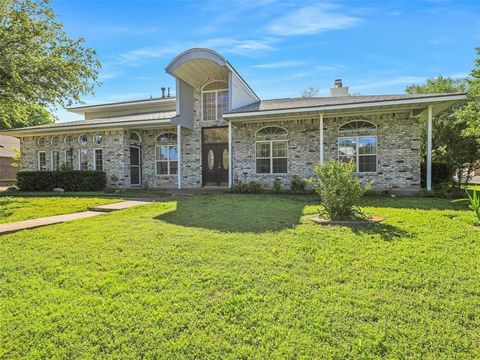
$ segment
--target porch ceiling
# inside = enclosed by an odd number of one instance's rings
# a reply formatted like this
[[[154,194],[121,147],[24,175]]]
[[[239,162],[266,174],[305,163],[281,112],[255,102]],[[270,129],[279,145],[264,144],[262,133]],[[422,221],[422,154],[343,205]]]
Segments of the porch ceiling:
[[[170,74],[184,81],[193,87],[199,87],[213,80],[221,80],[228,81],[229,66],[226,60],[219,54],[209,49],[191,49],[179,55],[166,67],[166,71]]]

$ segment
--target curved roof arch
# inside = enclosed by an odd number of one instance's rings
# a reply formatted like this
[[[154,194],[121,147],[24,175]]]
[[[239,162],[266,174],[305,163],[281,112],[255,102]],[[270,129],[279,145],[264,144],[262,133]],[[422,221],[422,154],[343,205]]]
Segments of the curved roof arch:
[[[172,74],[183,64],[191,60],[196,59],[202,59],[209,60],[217,64],[222,67],[227,66],[228,62],[225,58],[215,51],[210,49],[204,48],[193,48],[183,52],[178,55],[167,65],[165,69],[167,73]]]
[[[242,88],[238,94],[238,98],[248,99],[252,101],[259,101],[259,98],[250,86],[224,57],[217,52],[213,50],[205,48],[193,48],[183,52],[178,55],[167,65],[165,69],[167,73],[195,88],[199,88],[212,81],[226,81],[229,87]]]

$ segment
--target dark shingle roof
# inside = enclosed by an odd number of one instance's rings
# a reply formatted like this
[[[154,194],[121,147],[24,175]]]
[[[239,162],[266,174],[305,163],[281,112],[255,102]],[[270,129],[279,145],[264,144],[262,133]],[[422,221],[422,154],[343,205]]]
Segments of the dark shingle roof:
[[[66,128],[70,127],[81,126],[110,124],[115,124],[125,122],[137,121],[160,120],[167,120],[176,117],[176,111],[163,111],[161,112],[155,112],[138,114],[117,116],[84,120],[73,121],[67,122],[60,122],[52,124],[43,125],[24,128],[17,129],[19,130],[39,129],[62,128]]]
[[[263,111],[289,109],[314,107],[323,106],[346,105],[399,100],[409,100],[429,98],[433,98],[441,96],[456,95],[462,95],[458,93],[454,94],[447,94],[409,94],[387,95],[371,95],[353,96],[331,97],[296,98],[290,98],[263,100],[234,110],[228,113],[237,113]]]

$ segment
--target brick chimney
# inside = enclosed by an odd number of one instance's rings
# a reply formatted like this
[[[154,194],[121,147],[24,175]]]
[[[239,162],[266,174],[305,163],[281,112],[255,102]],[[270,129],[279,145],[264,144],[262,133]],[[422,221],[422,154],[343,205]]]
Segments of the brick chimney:
[[[342,79],[336,79],[335,82],[334,87],[330,89],[330,95],[331,97],[335,97],[348,96],[348,87],[343,87],[342,83]]]

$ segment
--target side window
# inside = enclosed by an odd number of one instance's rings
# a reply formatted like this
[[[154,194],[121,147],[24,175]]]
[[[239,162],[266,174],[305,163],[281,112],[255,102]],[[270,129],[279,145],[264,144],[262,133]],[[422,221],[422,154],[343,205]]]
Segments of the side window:
[[[40,171],[45,171],[47,170],[46,159],[46,152],[44,151],[40,151],[38,152],[38,156],[37,169]]]
[[[255,151],[256,157],[256,174],[279,174],[288,173],[288,142],[286,139],[288,135],[288,131],[282,127],[276,126],[268,126],[258,130],[254,136],[257,138]]]
[[[178,160],[177,137],[176,133],[169,132],[158,135],[156,139],[156,175],[176,175],[178,172]]]

